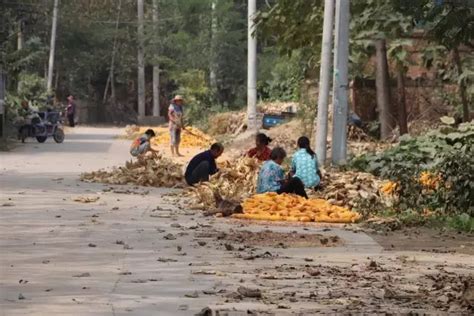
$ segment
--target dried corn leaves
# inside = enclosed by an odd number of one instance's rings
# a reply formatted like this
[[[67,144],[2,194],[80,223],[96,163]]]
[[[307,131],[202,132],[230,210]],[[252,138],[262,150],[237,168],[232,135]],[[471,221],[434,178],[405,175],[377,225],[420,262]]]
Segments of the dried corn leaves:
[[[243,219],[303,222],[318,222],[341,223],[353,223],[360,219],[360,215],[358,213],[351,211],[347,208],[330,204],[328,201],[321,199],[306,199],[299,196],[287,194],[266,193],[254,195],[243,202],[243,214],[235,214],[231,217]]]
[[[239,202],[253,194],[255,190],[260,164],[256,159],[244,157],[232,162],[227,161],[219,166],[220,171],[216,175],[212,176],[209,182],[200,184],[190,190],[190,194],[194,202],[195,208],[212,209],[216,208],[216,196],[226,200],[235,201]]]
[[[216,114],[209,118],[209,126],[208,133],[212,135],[218,135],[235,134],[242,130],[246,122],[246,112],[225,112]]]
[[[152,155],[133,161],[127,161],[124,167],[115,167],[110,171],[102,170],[81,174],[80,179],[85,182],[97,182],[109,184],[134,184],[143,186],[166,187],[175,187],[183,183],[183,175],[181,166],[166,158],[156,155]]]
[[[382,199],[379,192],[382,182],[383,181],[370,174],[362,172],[330,170],[324,174],[322,182],[322,189],[319,191],[309,193],[311,197],[326,199],[331,204],[352,208],[357,206],[362,200],[375,201],[381,201]]]

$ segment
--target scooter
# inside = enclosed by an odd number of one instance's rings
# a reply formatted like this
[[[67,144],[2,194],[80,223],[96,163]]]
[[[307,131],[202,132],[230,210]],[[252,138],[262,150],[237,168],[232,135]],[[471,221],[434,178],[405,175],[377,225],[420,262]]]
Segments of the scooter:
[[[40,143],[44,143],[47,139],[47,138],[52,136],[56,143],[63,143],[65,136],[61,122],[61,112],[45,111],[47,112],[36,112],[34,116],[31,119],[31,124],[26,124],[20,127],[19,134],[20,138],[23,144],[25,142],[26,138],[31,137],[35,138]]]

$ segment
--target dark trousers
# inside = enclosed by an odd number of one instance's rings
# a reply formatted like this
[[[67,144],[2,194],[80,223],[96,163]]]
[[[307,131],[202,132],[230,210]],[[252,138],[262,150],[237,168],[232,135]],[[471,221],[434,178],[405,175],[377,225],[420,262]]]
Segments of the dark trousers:
[[[303,182],[297,177],[293,177],[286,182],[285,182],[277,192],[279,194],[286,193],[290,193],[298,195],[308,199]]]
[[[69,124],[70,127],[74,127],[75,126],[74,119],[74,114],[68,114],[67,116]]]
[[[209,181],[210,173],[210,165],[208,161],[203,161],[199,164],[198,164],[194,170],[193,169],[191,173],[187,178],[186,176],[186,181],[189,185],[193,185],[200,182],[204,182]]]

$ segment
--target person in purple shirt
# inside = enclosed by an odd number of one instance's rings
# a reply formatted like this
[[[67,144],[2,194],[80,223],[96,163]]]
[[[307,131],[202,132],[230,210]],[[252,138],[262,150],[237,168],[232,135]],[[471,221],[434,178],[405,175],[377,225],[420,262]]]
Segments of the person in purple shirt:
[[[71,95],[70,94],[67,98],[68,102],[67,108],[66,109],[68,122],[70,127],[74,127],[75,126],[74,119],[76,112],[76,105],[74,101],[74,97]]]
[[[202,182],[209,181],[209,177],[219,171],[216,165],[215,159],[222,155],[224,148],[222,144],[218,143],[214,143],[210,148],[210,150],[205,151],[196,155],[196,156],[192,158],[187,167],[185,173],[185,179],[188,184],[192,186],[197,183]]]

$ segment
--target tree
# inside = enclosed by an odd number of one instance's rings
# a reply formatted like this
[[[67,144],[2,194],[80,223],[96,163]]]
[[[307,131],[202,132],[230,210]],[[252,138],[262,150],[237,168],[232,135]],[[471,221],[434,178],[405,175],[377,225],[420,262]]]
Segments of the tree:
[[[426,32],[426,37],[433,45],[441,45],[450,52],[457,69],[457,73],[452,76],[451,81],[457,82],[462,105],[463,121],[470,121],[470,109],[469,102],[474,100],[474,93],[466,88],[470,86],[474,83],[474,65],[470,62],[474,45],[474,4],[470,1],[448,0],[442,1],[420,0],[415,1],[403,0],[398,0],[395,7],[400,12],[412,16],[417,26]],[[466,56],[466,68],[463,67],[463,62],[461,54],[459,52],[462,47],[465,47],[472,52]]]
[[[376,82],[377,102],[380,125],[381,125],[380,132],[381,139],[387,139],[391,135],[393,128],[393,121],[391,113],[392,113],[390,99],[390,83],[389,85],[390,78],[388,70],[387,54],[386,43],[385,39],[379,39],[375,42],[376,50]]]

